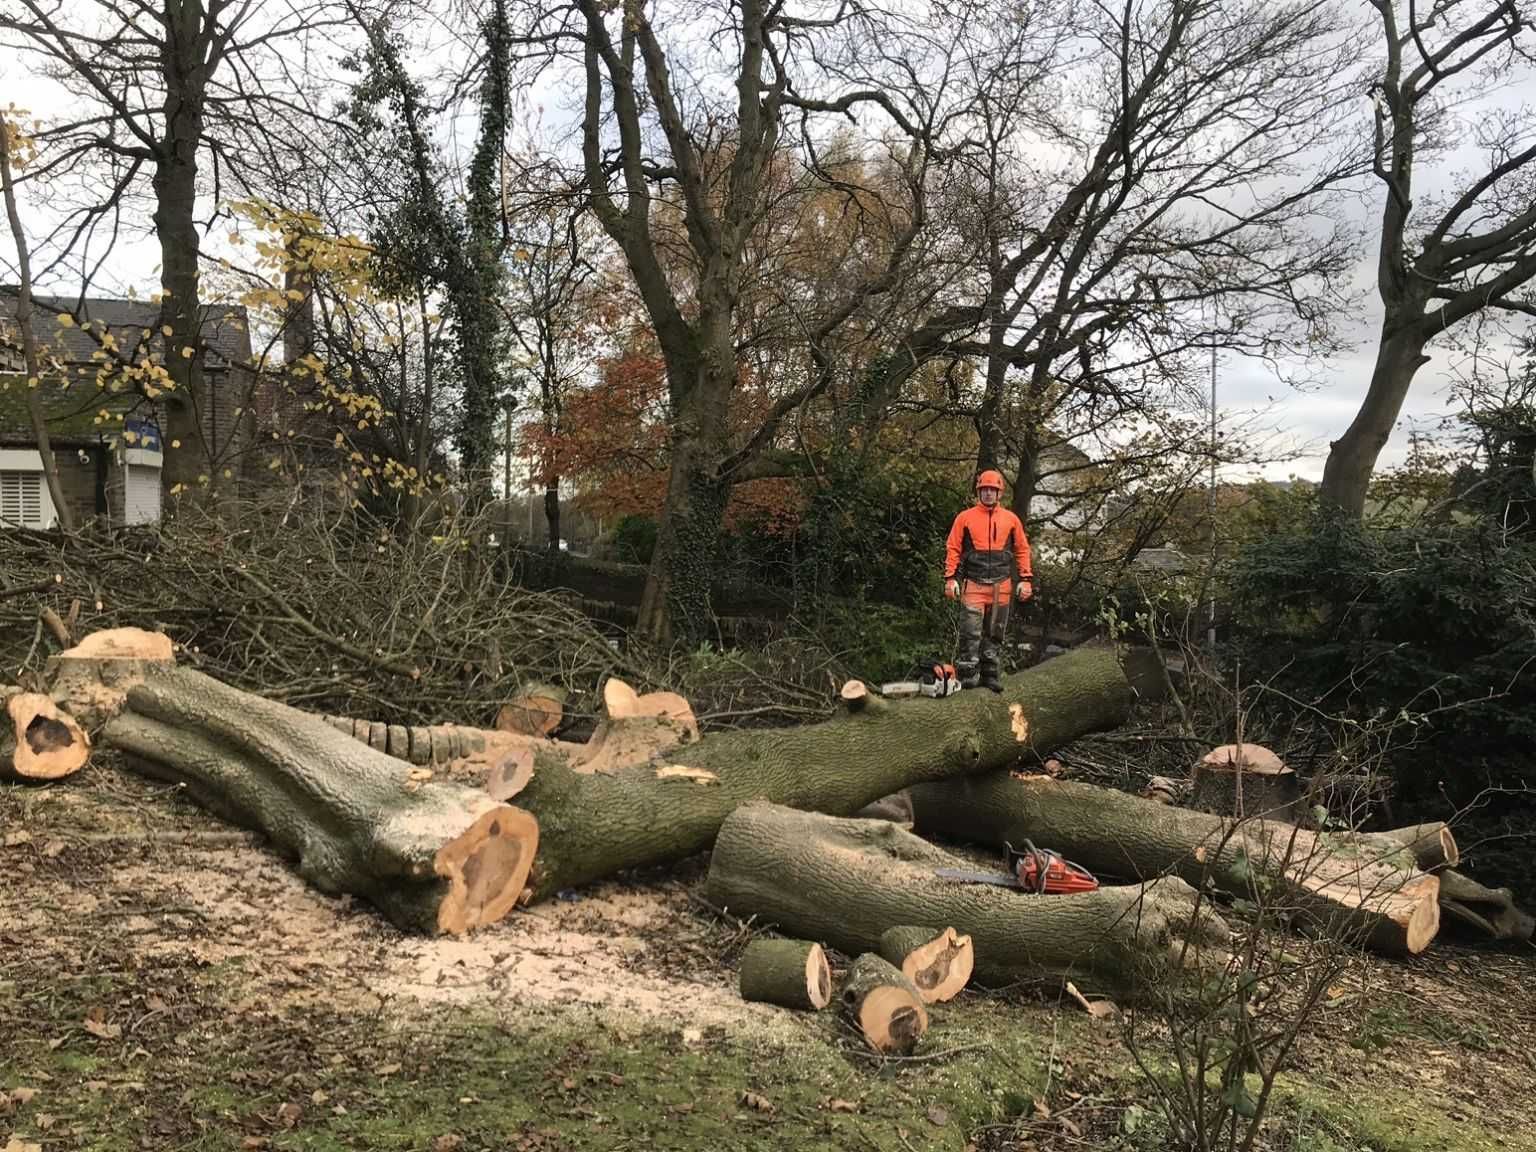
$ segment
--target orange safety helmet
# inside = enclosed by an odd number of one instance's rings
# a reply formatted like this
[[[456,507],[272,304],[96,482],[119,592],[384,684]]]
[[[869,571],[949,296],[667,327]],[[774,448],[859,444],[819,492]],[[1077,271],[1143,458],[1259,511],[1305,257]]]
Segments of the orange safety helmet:
[[[1005,487],[1002,475],[998,471],[989,469],[981,472],[976,481],[975,487],[977,491],[985,487],[997,488],[1001,492]]]

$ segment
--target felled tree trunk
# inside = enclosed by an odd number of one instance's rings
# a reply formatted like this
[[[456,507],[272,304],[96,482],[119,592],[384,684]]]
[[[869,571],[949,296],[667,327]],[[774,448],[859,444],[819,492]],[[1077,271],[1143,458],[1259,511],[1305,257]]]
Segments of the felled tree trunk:
[[[89,759],[90,743],[86,734],[72,717],[60,711],[49,697],[34,693],[14,692],[3,698],[5,707],[4,722],[0,724],[0,779],[25,782],[47,782],[67,777],[80,769]]]
[[[536,899],[597,880],[622,869],[676,861],[708,848],[726,817],[743,803],[759,798],[840,816],[915,783],[1007,767],[1027,756],[1065,744],[1085,733],[1113,728],[1125,720],[1140,688],[1155,692],[1159,679],[1136,659],[1123,664],[1114,650],[1076,650],[1004,680],[1004,693],[964,692],[944,700],[887,701],[873,696],[855,713],[844,713],[824,723],[784,729],[734,731],[708,735],[647,762],[595,773],[576,772],[560,753],[536,748],[534,776],[517,801],[538,816],[543,834],[532,881]],[[895,923],[925,923],[931,917],[915,914]]]
[[[997,846],[1034,841],[1101,875],[1142,879],[1171,873],[1198,887],[1210,880],[1224,890],[1276,901],[1275,891],[1266,881],[1279,881],[1282,905],[1301,912],[1341,938],[1389,954],[1417,954],[1433,939],[1439,927],[1438,879],[1417,869],[1410,849],[1392,838],[1328,837],[1284,824],[1255,820],[1240,821],[1171,807],[1108,789],[1039,777],[1019,778],[997,773],[984,778],[911,788],[915,829],[923,835],[954,838]]]
[[[324,892],[352,892],[376,904],[395,924],[408,931],[457,933],[501,919],[521,895],[538,843],[538,822],[525,811],[497,803],[477,789],[451,783],[412,780],[412,767],[340,734],[321,718],[236,690],[189,669],[163,668],[148,672],[127,691],[124,709],[102,728],[101,741],[124,752],[135,770],[184,786],[198,803],[231,822],[260,830],[295,861],[300,876]]]
[[[936,875],[939,869],[974,869],[971,864],[886,821],[841,819],[764,803],[740,806],[722,825],[709,868],[706,891],[712,903],[799,937],[821,940],[849,954],[878,950],[889,929],[921,922],[946,924],[971,937],[976,978],[995,984],[1038,978],[1065,979],[1126,993],[1226,945],[1227,931],[1218,916],[1197,908],[1196,892],[1180,879],[1168,877],[1148,885],[1101,889],[1092,893],[1039,897],[1004,888],[955,882]]]
[[[742,999],[798,1009],[820,1010],[830,1002],[832,989],[830,969],[821,944],[802,940],[759,938],[751,942],[744,951],[739,970],[739,986]]]
[[[915,986],[901,970],[879,956],[867,953],[857,957],[849,969],[841,995],[844,1013],[874,1050],[884,1055],[903,1055],[911,1053],[927,1029],[928,1017],[924,1002]]]
[[[914,984],[925,1003],[947,1002],[959,994],[969,981],[974,968],[974,953],[971,937],[957,933],[951,926],[940,932],[926,927],[903,925],[889,929],[881,935],[880,953],[887,960],[898,967]]]

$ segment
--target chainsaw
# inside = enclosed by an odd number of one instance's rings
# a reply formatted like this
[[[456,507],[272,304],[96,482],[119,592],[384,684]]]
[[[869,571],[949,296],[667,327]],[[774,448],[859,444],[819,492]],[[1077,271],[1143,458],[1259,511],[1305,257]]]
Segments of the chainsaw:
[[[919,695],[931,698],[944,698],[959,692],[962,687],[956,667],[951,663],[936,660],[917,665],[917,679],[887,683],[881,686],[881,695],[890,698],[910,697]]]
[[[1032,894],[1069,894],[1095,891],[1100,885],[1096,878],[1084,868],[1064,859],[1059,853],[1038,848],[1026,839],[1024,850],[1020,851],[1005,843],[1006,873],[972,872],[954,869],[939,869],[934,872],[939,878],[964,883],[979,883],[1017,889]]]

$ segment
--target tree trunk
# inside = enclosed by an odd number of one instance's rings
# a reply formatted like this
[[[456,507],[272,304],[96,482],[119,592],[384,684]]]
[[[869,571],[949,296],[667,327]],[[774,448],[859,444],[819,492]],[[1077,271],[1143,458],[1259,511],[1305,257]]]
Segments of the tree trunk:
[[[561,510],[559,490],[559,475],[550,473],[546,478],[543,505],[547,526],[548,537],[547,548],[552,555],[558,555],[561,536]]]
[[[644,638],[662,645],[675,641],[693,646],[709,637],[710,597],[729,486],[716,475],[716,464],[722,454],[711,441],[680,427],[673,437],[668,488],[659,523],[656,543],[640,606],[637,630]]]
[[[1536,928],[1536,920],[1514,904],[1511,891],[1507,888],[1489,889],[1471,878],[1452,869],[1446,869],[1439,874],[1441,908],[1449,922],[1464,930],[1493,941],[1530,941]]]
[[[744,951],[739,970],[740,995],[746,1001],[769,1003],[788,1008],[818,1010],[827,1006],[831,998],[831,974],[824,951],[818,943],[789,939],[759,938],[751,942]]]
[[[25,384],[28,412],[47,487],[59,526],[67,533],[75,529],[73,511],[64,495],[40,394],[43,375],[32,318],[32,280],[29,245],[19,214],[10,161],[11,137],[17,130],[4,115],[0,113],[0,178],[8,221],[17,253],[18,284],[15,317],[21,338],[27,379]]]
[[[959,994],[968,983],[974,968],[974,952],[971,937],[959,934],[953,927],[940,932],[924,927],[904,925],[889,929],[881,935],[880,953],[887,960],[898,967],[913,983],[925,1003],[947,1002]]]
[[[199,50],[204,34],[202,4],[186,4],[171,9],[166,24],[166,50],[161,77],[165,85],[162,133],[157,150],[152,182],[155,198],[154,224],[161,255],[161,302],[159,327],[170,331],[163,337],[163,362],[171,386],[160,398],[165,410],[163,485],[193,494],[219,485],[221,479],[202,429],[201,416],[208,404],[204,386],[200,288],[200,241],[195,219],[199,151],[202,143],[204,98],[209,72]]]
[[[1194,768],[1190,807],[1214,814],[1239,818],[1250,816],[1295,823],[1300,813],[1302,790],[1296,774],[1269,749],[1259,745],[1246,743],[1218,747],[1201,759]]]
[[[590,774],[575,771],[555,749],[536,749],[536,772],[518,802],[538,816],[543,832],[532,884],[538,899],[597,880],[623,869],[675,861],[709,848],[725,818],[740,804],[759,798],[844,816],[916,782],[1003,768],[1087,734],[1123,724],[1137,695],[1119,657],[1110,649],[1081,649],[1004,680],[1004,693],[963,692],[946,700],[870,701],[863,710],[818,724],[782,729],[721,732],[672,750],[662,760]],[[1127,661],[1140,685],[1157,686],[1136,659]],[[915,913],[893,923],[923,923],[931,917]]]
[[[723,822],[711,861],[706,890],[711,901],[737,915],[800,937],[824,941],[848,954],[880,949],[882,937],[892,928],[924,921],[949,925],[972,939],[976,977],[993,985],[1038,978],[1064,979],[1125,992],[1195,961],[1204,949],[1221,950],[1227,942],[1227,927],[1211,912],[1196,913],[1197,893],[1179,878],[1165,877],[1152,883],[1071,895],[1038,897],[999,887],[950,881],[935,874],[938,869],[969,869],[971,864],[888,822],[840,819],[762,802],[740,806]]]
[[[191,797],[226,820],[264,832],[295,863],[300,876],[324,892],[352,892],[374,903],[398,926],[407,931],[459,933],[501,919],[519,900],[539,841],[538,823],[525,811],[500,804],[474,788],[411,778],[416,770],[333,729],[325,720],[226,686],[193,670],[154,668],[127,692],[126,707],[102,728],[101,741],[122,751],[137,771],[184,786]]]
[[[1252,819],[1241,821],[1175,808],[1108,789],[1038,777],[1021,779],[995,773],[978,779],[911,788],[915,829],[923,835],[945,836],[997,846],[1034,841],[1101,875],[1143,879],[1171,873],[1203,889],[1209,880],[1222,889],[1302,913],[1342,939],[1389,954],[1418,954],[1433,940],[1439,925],[1438,879],[1417,869],[1412,851],[1392,838],[1323,836],[1288,825]]]
[[[884,1055],[906,1055],[912,1052],[928,1027],[928,1016],[923,1000],[911,982],[899,969],[877,955],[867,953],[857,957],[850,967],[841,996],[844,1014],[875,1051]]]
[[[1366,398],[1349,427],[1330,447],[1319,492],[1320,501],[1357,521],[1363,518],[1369,483],[1379,455],[1388,441],[1416,372],[1430,360],[1423,352],[1425,340],[1415,331],[1409,318],[1391,322],[1392,312],[1405,317],[1411,310],[1406,305],[1390,306]]]

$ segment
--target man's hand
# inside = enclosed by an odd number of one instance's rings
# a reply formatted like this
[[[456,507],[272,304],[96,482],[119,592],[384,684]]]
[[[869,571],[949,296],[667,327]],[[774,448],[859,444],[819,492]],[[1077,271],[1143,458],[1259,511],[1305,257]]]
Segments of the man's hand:
[[[958,580],[951,578],[946,581],[945,586],[945,597],[952,600],[958,598],[960,589]]]
[[[1031,599],[1033,594],[1032,581],[1022,580],[1018,584],[1016,590],[1016,598],[1018,602],[1023,603]]]

